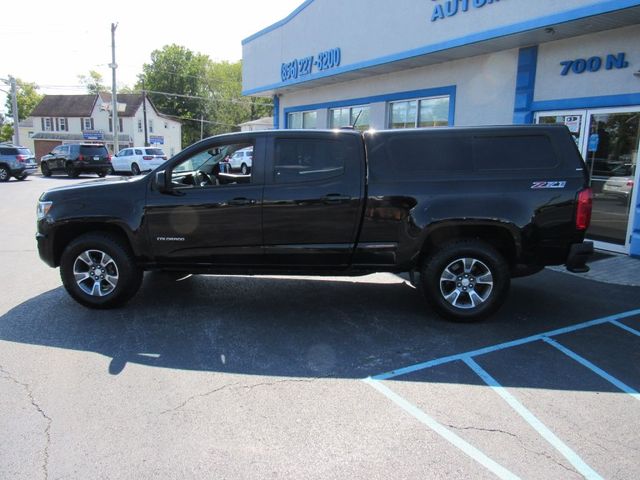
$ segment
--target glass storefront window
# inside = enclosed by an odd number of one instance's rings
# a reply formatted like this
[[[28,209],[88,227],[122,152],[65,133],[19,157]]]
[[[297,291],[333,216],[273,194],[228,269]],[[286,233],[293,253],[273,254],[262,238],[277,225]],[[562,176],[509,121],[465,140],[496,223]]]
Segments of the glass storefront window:
[[[449,113],[450,97],[446,96],[407,101],[393,102],[390,105],[390,118],[389,127],[393,129],[404,128],[420,128],[448,126],[449,120]]]
[[[331,109],[330,114],[330,128],[339,128],[354,125],[356,129],[363,131],[369,129],[370,125],[370,108],[367,106],[359,106],[357,107],[350,107]]]
[[[309,111],[307,112],[294,112],[288,114],[287,129],[315,129],[317,125],[317,111]]]

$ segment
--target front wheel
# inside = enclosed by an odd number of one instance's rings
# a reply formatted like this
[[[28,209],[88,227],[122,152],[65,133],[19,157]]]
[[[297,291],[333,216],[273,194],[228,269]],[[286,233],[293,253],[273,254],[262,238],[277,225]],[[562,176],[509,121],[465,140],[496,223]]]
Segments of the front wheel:
[[[42,164],[41,162],[41,172],[44,177],[51,177],[52,173],[47,163],[43,162]]]
[[[141,284],[143,276],[142,270],[136,266],[133,255],[127,245],[116,237],[105,233],[90,233],[78,237],[66,247],[62,255],[60,265],[60,274],[66,290],[78,303],[90,308],[105,309],[120,306],[129,300],[138,290]]]
[[[461,240],[444,246],[427,258],[422,269],[422,288],[428,300],[439,315],[447,319],[459,322],[474,322],[485,318],[498,309],[504,301],[510,286],[510,269],[504,257],[492,246],[479,240]]]

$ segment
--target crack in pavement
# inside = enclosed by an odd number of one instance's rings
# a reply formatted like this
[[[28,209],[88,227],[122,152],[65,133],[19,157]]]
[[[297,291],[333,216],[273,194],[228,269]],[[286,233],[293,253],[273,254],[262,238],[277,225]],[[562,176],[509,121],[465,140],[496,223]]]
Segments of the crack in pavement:
[[[201,394],[197,394],[190,397],[177,406],[160,412],[160,415],[180,410],[190,402],[198,398],[203,398],[227,389],[237,390],[241,389],[250,390],[254,388],[265,386],[273,386],[282,383],[311,383],[319,378],[313,378],[311,379],[287,379],[270,382],[266,382],[249,385],[243,385],[239,382],[231,383]]]
[[[31,404],[40,414],[46,421],[47,424],[44,432],[46,440],[44,451],[43,453],[44,457],[42,468],[45,480],[48,480],[49,476],[48,468],[49,460],[49,449],[51,441],[50,431],[52,420],[44,411],[35,400],[29,384],[23,383],[13,377],[11,373],[5,369],[1,364],[0,367],[0,373],[3,373],[2,377],[11,381],[17,385],[21,386],[26,392]]]
[[[518,435],[504,430],[483,428],[479,427],[467,426],[462,427],[449,424],[444,424],[452,429],[461,430],[472,430],[493,433],[499,433],[511,436],[517,439],[521,447],[525,450],[538,456],[542,456],[544,457],[566,470],[584,478],[579,472],[568,466],[562,463],[548,453],[543,451],[541,452],[527,447]]]

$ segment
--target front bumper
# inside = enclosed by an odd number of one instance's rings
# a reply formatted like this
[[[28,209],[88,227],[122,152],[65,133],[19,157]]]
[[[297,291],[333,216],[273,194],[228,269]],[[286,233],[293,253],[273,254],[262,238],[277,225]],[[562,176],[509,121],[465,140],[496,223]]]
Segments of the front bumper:
[[[36,235],[37,246],[39,255],[42,260],[49,266],[54,268],[57,266],[55,262],[53,244],[51,237],[49,235],[38,232]]]
[[[590,269],[586,264],[589,257],[593,254],[594,250],[593,242],[587,241],[577,244],[571,245],[570,251],[567,259],[566,266],[567,270],[574,273],[587,273]]]

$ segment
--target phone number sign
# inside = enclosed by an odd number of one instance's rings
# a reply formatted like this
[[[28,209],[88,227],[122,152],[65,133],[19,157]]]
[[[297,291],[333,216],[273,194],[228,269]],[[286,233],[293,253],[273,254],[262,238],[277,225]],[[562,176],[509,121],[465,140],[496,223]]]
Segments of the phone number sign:
[[[281,64],[281,80],[284,82],[290,80],[294,80],[311,74],[314,70],[323,71],[339,67],[341,62],[341,48],[332,49],[320,52],[316,55],[297,59],[287,62]]]

